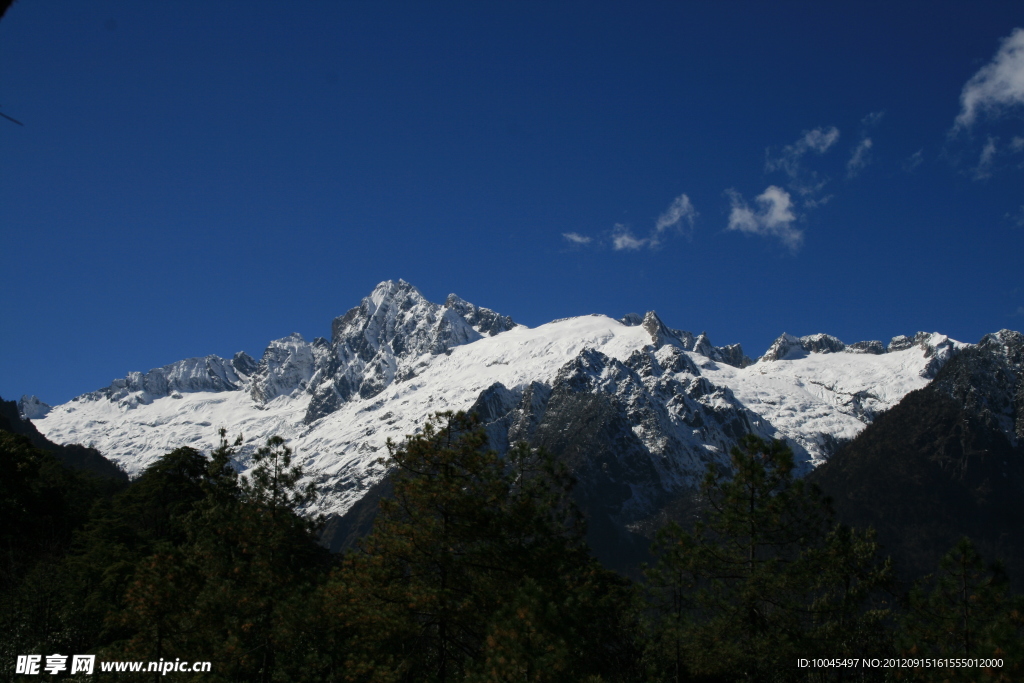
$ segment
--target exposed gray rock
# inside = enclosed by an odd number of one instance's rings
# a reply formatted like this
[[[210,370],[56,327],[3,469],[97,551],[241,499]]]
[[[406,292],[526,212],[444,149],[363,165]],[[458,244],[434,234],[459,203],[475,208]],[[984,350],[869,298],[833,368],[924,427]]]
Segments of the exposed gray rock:
[[[254,374],[258,368],[258,364],[253,358],[243,351],[239,351],[233,357],[231,361],[231,365],[237,375],[241,378],[247,378]]]
[[[915,338],[908,337],[904,335],[897,335],[892,338],[886,350],[889,352],[899,351],[911,348],[915,343]]]
[[[799,338],[784,332],[782,335],[775,340],[769,348],[758,360],[758,362],[767,361],[774,361],[781,360],[793,357],[801,357],[805,354],[805,350],[802,345]]]
[[[312,398],[305,417],[305,422],[310,423],[334,411],[354,396],[369,398],[378,394],[395,381],[405,381],[416,374],[410,364],[421,355],[448,353],[455,347],[509,330],[517,326],[511,318],[472,304],[452,294],[443,306],[427,301],[415,287],[403,280],[382,282],[359,305],[333,321],[329,349],[310,383]]]
[[[742,347],[739,343],[716,348],[720,362],[739,368],[743,368],[752,364],[752,360],[744,354]]]
[[[44,418],[49,412],[52,407],[43,402],[35,395],[24,395],[19,400],[17,404],[18,412],[22,420],[30,420]]]
[[[298,332],[270,343],[262,356],[252,381],[250,392],[254,400],[258,403],[263,404],[281,395],[290,395],[294,392],[305,390],[316,369],[312,343],[307,343]]]
[[[811,353],[835,353],[844,351],[846,346],[842,341],[830,335],[820,333],[806,336],[800,338],[801,346],[807,351]]]
[[[703,355],[715,361],[741,368],[751,364],[749,357],[745,356],[740,344],[735,344],[722,347],[716,347],[711,344],[706,333],[702,333],[696,337],[691,332],[669,328],[664,325],[654,312],[649,312],[644,319],[645,328],[650,324],[652,337],[656,337],[655,345],[660,348],[668,339],[672,339],[672,343],[685,350]],[[649,316],[654,316],[655,320],[648,322]]]
[[[245,380],[235,370],[232,362],[215,355],[186,359],[146,372],[131,372],[124,378],[115,380],[107,387],[83,396],[76,400],[94,400],[102,397],[117,402],[129,409],[137,405],[147,404],[158,398],[169,396],[177,392],[215,392],[234,391],[240,389]]]
[[[710,463],[725,467],[728,448],[745,434],[754,433],[767,438],[778,435],[768,423],[739,404],[728,389],[715,386],[704,377],[685,351],[674,343],[656,349],[653,344],[621,362],[592,349],[585,349],[561,368],[550,387],[536,382],[520,393],[496,383],[481,393],[471,410],[482,419],[492,446],[502,452],[519,441],[550,450],[566,463],[579,482],[574,495],[588,518],[590,543],[600,558],[610,565],[615,566],[618,554],[635,542],[626,527],[652,516],[678,498],[692,493]],[[797,445],[798,458],[807,454]]]
[[[643,317],[636,313],[630,312],[618,320],[626,326],[637,326],[643,323]]]
[[[682,342],[683,349],[689,351],[693,351],[695,344],[695,338],[693,334],[687,331],[669,328],[671,333]]]
[[[860,353],[866,353],[876,355],[884,354],[886,351],[885,347],[881,341],[873,340],[868,341],[862,341],[849,345],[846,350],[851,352]]]
[[[659,348],[667,344],[682,345],[682,343],[673,333],[670,329],[666,327],[654,311],[648,311],[642,320],[641,325],[650,335],[655,348]]]
[[[706,332],[701,332],[694,341],[693,352],[704,356],[710,358],[714,359],[715,354],[715,350],[708,337]]]
[[[517,324],[508,316],[503,316],[490,309],[477,306],[465,301],[453,293],[446,298],[445,306],[459,315],[475,330],[483,336],[493,336],[499,333],[513,329]]]
[[[824,334],[817,334],[801,337],[797,337],[784,333],[775,340],[771,346],[758,361],[791,360],[804,357],[809,353],[832,353],[844,351],[847,347],[842,341],[830,335]]]
[[[519,440],[546,447],[565,459],[584,485],[582,498],[601,493],[600,507],[624,524],[653,513],[672,495],[696,486],[710,461],[727,461],[727,449],[746,433],[774,436],[775,430],[740,404],[728,389],[717,387],[702,376],[687,354],[676,345],[658,350],[635,351],[624,363],[587,348],[560,369],[551,387],[535,383],[519,394],[497,383],[481,393],[473,407],[486,426],[493,446],[502,451]]]

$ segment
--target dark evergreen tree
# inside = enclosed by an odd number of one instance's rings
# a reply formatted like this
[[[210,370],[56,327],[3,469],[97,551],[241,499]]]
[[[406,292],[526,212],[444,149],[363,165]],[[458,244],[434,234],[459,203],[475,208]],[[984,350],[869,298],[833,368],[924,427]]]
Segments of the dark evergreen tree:
[[[122,488],[124,484],[67,468],[50,453],[38,449],[24,436],[0,430],[0,672],[12,666],[18,654],[43,651],[59,651],[82,641],[81,621],[66,599],[67,573],[63,565],[76,533],[87,521],[94,504]]]
[[[126,606],[117,621],[134,634],[120,648],[125,657],[149,660],[179,658],[212,660],[214,671],[203,680],[263,681],[294,680],[286,670],[300,667],[290,659],[293,651],[288,625],[294,621],[294,613],[310,600],[319,577],[326,574],[328,555],[316,542],[316,523],[298,515],[315,498],[314,488],[298,486],[303,471],[291,465],[291,452],[280,438],[272,438],[254,454],[250,477],[239,480],[231,464],[238,441],[229,446],[222,431],[222,442],[209,459],[202,485],[204,494],[184,520],[185,541],[177,546],[164,546],[143,560],[126,592]]]
[[[383,501],[373,530],[335,575],[330,590],[341,621],[352,626],[346,670],[352,680],[583,680],[607,667],[628,670],[631,650],[615,626],[627,602],[625,582],[604,571],[590,558],[584,543],[582,519],[568,497],[572,479],[550,456],[518,445],[503,459],[487,448],[486,434],[470,415],[441,413],[400,447],[390,444],[394,497]]]
[[[828,502],[814,487],[794,477],[792,452],[780,441],[767,442],[749,435],[732,452],[732,470],[723,471],[711,466],[701,488],[703,512],[691,533],[672,523],[659,533],[654,549],[660,561],[647,572],[653,615],[650,661],[654,674],[673,680],[695,679],[746,681],[793,680],[801,675],[795,668],[798,657],[862,655],[873,647],[885,648],[885,638],[876,636],[886,617],[886,610],[866,610],[867,602],[888,579],[888,565],[878,562],[872,538],[835,525]]]
[[[64,601],[75,625],[75,638],[68,648],[78,652],[94,651],[130,637],[132,633],[115,615],[126,608],[127,589],[139,571],[152,571],[153,561],[145,559],[157,553],[166,556],[173,553],[185,540],[185,519],[196,502],[202,498],[207,461],[203,455],[191,448],[179,448],[154,462],[127,489],[111,499],[100,500],[92,509],[90,522],[77,536],[72,551],[62,564]]]
[[[1001,659],[1004,665],[986,670],[975,667],[941,667],[937,669],[919,669],[914,674],[914,679],[930,681],[958,680],[973,681],[991,680],[1014,681],[1024,675],[1024,601],[1011,593],[1008,579],[1000,563],[987,564],[969,539],[964,538],[942,558],[938,573],[917,583],[910,593],[909,609],[905,618],[904,644],[906,656],[926,658]]]

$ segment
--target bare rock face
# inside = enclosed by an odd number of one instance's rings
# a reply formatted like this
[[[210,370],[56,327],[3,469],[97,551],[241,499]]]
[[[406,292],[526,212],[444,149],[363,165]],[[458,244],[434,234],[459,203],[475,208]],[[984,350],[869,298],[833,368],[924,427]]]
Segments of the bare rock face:
[[[49,413],[51,406],[41,401],[37,396],[32,395],[30,396],[26,395],[21,397],[17,404],[18,413],[22,420],[27,420],[38,419],[44,417]]]
[[[631,325],[640,324],[651,336],[653,345],[658,349],[667,344],[702,355],[712,360],[741,368],[751,365],[751,360],[744,354],[740,344],[735,344],[723,347],[716,347],[712,345],[705,331],[695,337],[692,333],[667,327],[654,311],[650,311],[641,319],[637,314],[629,314],[620,321],[624,324]]]
[[[848,346],[847,350],[857,353],[867,353],[875,355],[880,355],[885,353],[885,348],[881,341],[873,340],[865,341],[857,342]]]
[[[135,406],[148,404],[157,399],[185,392],[222,392],[239,390],[248,378],[240,373],[235,363],[214,355],[187,359],[145,372],[131,372],[125,378],[114,380],[108,387],[84,396],[86,400],[106,399],[116,402],[129,409]],[[242,360],[237,364],[241,369],[248,365]]]
[[[462,299],[453,293],[448,296],[445,303],[445,307],[459,315],[475,330],[483,336],[493,336],[499,333],[513,329],[517,324],[508,316],[503,316],[490,309],[476,306]]]
[[[717,347],[717,351],[720,356],[720,361],[738,368],[744,368],[752,364],[751,359],[745,355],[741,346],[739,343],[721,347]]]
[[[297,391],[305,390],[315,370],[315,361],[312,344],[307,343],[300,334],[294,333],[289,336],[270,343],[264,353],[254,374],[250,392],[256,402],[263,404],[281,395],[290,395]]]
[[[765,437],[779,436],[771,426],[741,405],[728,389],[716,386],[700,375],[700,370],[673,334],[673,342],[636,351],[624,362],[587,348],[562,366],[551,384],[534,383],[518,392],[496,383],[483,392],[472,407],[484,423],[492,446],[502,452],[518,441],[548,449],[569,467],[578,482],[574,495],[588,519],[588,539],[597,556],[613,567],[643,544],[626,529],[656,515],[674,500],[693,491],[709,464],[726,467],[729,447],[749,432]],[[643,326],[655,339],[665,335],[649,313]]]
[[[728,448],[745,434],[776,435],[773,428],[740,404],[728,389],[716,386],[703,377],[688,355],[675,345],[656,349],[652,346],[632,354],[624,363],[594,349],[585,349],[561,368],[551,385],[535,383],[519,394],[497,383],[482,393],[470,410],[478,413],[488,430],[492,445],[501,450],[518,441],[546,447],[564,458],[584,485],[582,496],[601,490],[600,505],[625,524],[657,511],[667,496],[695,485],[710,462],[727,461]]]
[[[817,334],[799,337],[783,333],[772,345],[760,359],[766,361],[785,360],[803,357],[809,353],[835,353],[845,351],[847,347],[842,341],[830,335],[824,334]]]

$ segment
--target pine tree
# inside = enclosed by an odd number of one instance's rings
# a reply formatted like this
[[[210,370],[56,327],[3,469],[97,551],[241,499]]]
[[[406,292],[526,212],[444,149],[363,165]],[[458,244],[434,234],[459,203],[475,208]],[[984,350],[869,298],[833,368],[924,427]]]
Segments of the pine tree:
[[[302,469],[291,466],[291,451],[275,436],[254,454],[250,477],[239,479],[231,464],[238,442],[230,446],[222,433],[222,441],[209,460],[202,486],[205,495],[185,518],[185,540],[180,546],[164,546],[143,560],[129,589],[120,622],[135,632],[122,651],[136,659],[173,658],[208,659],[214,663],[214,676],[223,680],[250,681],[294,680],[286,671],[297,668],[288,639],[295,612],[311,599],[316,584],[327,571],[327,553],[316,543],[315,523],[297,514],[316,496],[312,486],[301,487]]]
[[[890,558],[880,559],[874,530],[859,531],[841,524],[835,524],[824,538],[816,543],[812,540],[803,550],[805,569],[809,582],[806,637],[807,657],[865,659],[886,659],[897,654],[894,639],[894,608],[896,601],[892,563]],[[838,677],[843,678],[843,672],[832,672]]]
[[[793,453],[780,441],[766,442],[749,434],[731,453],[731,471],[710,467],[701,488],[703,512],[691,533],[672,523],[659,532],[654,550],[660,561],[646,572],[654,617],[649,658],[656,674],[677,681],[691,677],[751,681],[796,679],[796,658],[865,652],[885,618],[885,610],[868,610],[868,602],[889,578],[887,565],[876,560],[877,548],[870,534],[860,534],[835,525],[828,501],[812,486],[794,477]]]
[[[988,670],[956,667],[915,671],[917,680],[1017,680],[1024,672],[1024,603],[1019,596],[1011,595],[1008,578],[999,563],[986,564],[968,537],[963,539],[941,559],[938,573],[918,582],[910,592],[909,609],[905,619],[905,650],[912,657],[1002,659],[1005,666]]]
[[[625,600],[623,584],[591,560],[584,543],[582,519],[568,497],[572,478],[548,455],[519,444],[503,458],[486,448],[486,435],[474,417],[443,412],[428,422],[420,434],[409,438],[401,447],[390,444],[394,497],[383,501],[373,530],[334,576],[330,590],[339,621],[352,625],[346,669],[351,680],[455,681],[580,680],[603,666],[615,666],[628,657],[621,633],[609,634]]]
[[[38,449],[25,437],[0,430],[0,584],[0,672],[5,673],[18,654],[43,650],[60,651],[92,642],[97,625],[82,620],[66,599],[68,576],[65,557],[73,550],[74,539],[88,521],[90,509],[124,487],[121,483],[68,469],[53,454]]]

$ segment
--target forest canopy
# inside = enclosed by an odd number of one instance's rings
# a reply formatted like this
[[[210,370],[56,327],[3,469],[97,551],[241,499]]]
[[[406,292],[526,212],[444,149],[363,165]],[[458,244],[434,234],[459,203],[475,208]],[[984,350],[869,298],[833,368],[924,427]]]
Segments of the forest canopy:
[[[664,525],[652,547],[653,562],[633,581],[594,561],[585,541],[585,520],[574,502],[572,473],[553,454],[520,443],[503,456],[490,449],[478,419],[462,413],[440,413],[400,444],[389,443],[391,494],[382,499],[371,531],[347,552],[333,556],[317,542],[322,520],[302,516],[317,496],[282,439],[272,438],[256,451],[250,473],[241,477],[231,464],[241,441],[226,439],[209,455],[181,447],[160,458],[129,484],[67,468],[22,436],[0,431],[0,497],[4,559],[0,575],[0,637],[5,680],[18,680],[13,668],[18,655],[95,654],[99,661],[210,661],[210,673],[171,672],[166,680],[243,681],[632,681],[1019,680],[1024,664],[1024,611],[999,564],[987,564],[967,538],[954,547],[933,574],[911,585],[900,584],[869,529],[852,529],[837,522],[830,503],[812,484],[794,477],[793,456],[784,443],[747,436],[732,450],[730,470],[709,469],[699,492],[697,516]],[[853,670],[797,666],[800,659],[882,660],[908,658],[1001,660],[1001,667],[861,668]],[[121,680],[149,680],[149,674],[118,673]]]

